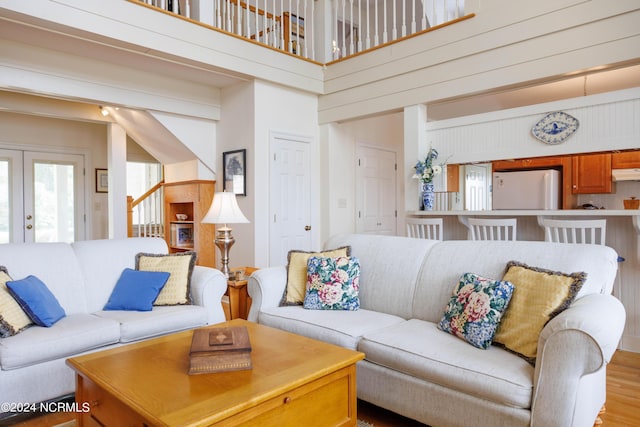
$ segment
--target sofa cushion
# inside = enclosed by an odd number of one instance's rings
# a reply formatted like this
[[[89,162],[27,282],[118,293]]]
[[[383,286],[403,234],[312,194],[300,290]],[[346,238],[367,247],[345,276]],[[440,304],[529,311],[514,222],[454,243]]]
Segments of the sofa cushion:
[[[71,244],[84,278],[83,292],[86,296],[87,312],[92,313],[102,310],[117,282],[120,275],[124,268],[135,268],[135,255],[141,252],[150,253],[162,253],[166,254],[168,250],[166,241],[161,238],[135,238],[90,240],[78,241]]]
[[[22,278],[32,275],[38,277],[47,287],[55,297],[67,315],[77,313],[87,313],[85,294],[85,281],[79,264],[74,252],[68,243],[38,243],[6,244],[0,245],[0,263],[8,269],[12,278]],[[104,263],[105,256],[103,252],[100,256]]]
[[[35,324],[46,327],[50,327],[65,316],[65,312],[54,295],[40,279],[32,275],[30,275],[23,279],[5,282],[10,293]]]
[[[535,363],[538,339],[541,331],[548,321],[567,308],[575,298],[586,279],[586,274],[582,272],[568,274],[530,266],[514,261],[507,263],[507,270],[503,278],[513,283],[515,287],[514,295],[494,339],[495,342],[503,345],[508,349],[526,358],[532,363]]]
[[[481,349],[486,349],[490,346],[503,314],[509,303],[513,292],[513,286],[510,282],[485,278],[473,273],[465,273],[461,277],[446,308],[442,319],[438,324],[439,329],[454,335]]]
[[[12,280],[4,266],[0,266],[0,337],[8,337],[16,334],[34,323],[29,317],[15,299],[9,292],[6,286],[6,282]]]
[[[459,339],[438,329],[435,323],[412,319],[405,322],[364,334],[356,350],[364,352],[368,361],[444,387],[502,405],[518,408],[530,409],[532,396],[534,368],[523,359],[499,347],[494,347],[484,350],[471,346]]]
[[[202,326],[207,325],[207,315],[206,308],[200,306],[190,305],[177,305],[173,306],[155,306],[152,311],[143,312],[137,311],[99,311],[93,314],[97,316],[117,322],[120,330],[120,342],[125,343],[171,333]]]
[[[191,278],[196,259],[196,252],[181,252],[170,255],[142,253],[136,255],[136,269],[143,271],[166,272],[170,273],[169,279],[153,304],[157,306],[168,305],[191,304],[190,289]]]
[[[267,308],[260,312],[258,322],[262,324],[330,343],[351,349],[355,349],[359,340],[365,333],[406,321],[402,318],[388,314],[361,309],[356,311],[328,310],[329,311],[306,310],[301,306]]]
[[[144,271],[139,271],[127,268],[123,271],[108,301],[103,310],[122,310],[151,311],[153,307],[153,303],[169,278],[170,273],[166,272]]]
[[[14,369],[52,360],[70,356],[118,342],[120,331],[117,322],[82,313],[67,315],[49,328],[33,326],[14,336],[2,339],[0,346],[0,364],[3,370]]]
[[[303,307],[307,309],[334,310],[357,310],[359,306],[358,291],[359,286],[360,268],[358,259],[354,257],[319,257],[311,256],[308,261],[306,290]]]
[[[322,252],[308,252],[297,250],[292,250],[288,252],[287,262],[287,282],[284,293],[282,298],[281,305],[302,305],[305,297],[307,278],[307,267],[308,259],[313,256],[324,257],[329,257],[350,256],[351,251],[349,246],[345,246],[334,249],[327,250]]]

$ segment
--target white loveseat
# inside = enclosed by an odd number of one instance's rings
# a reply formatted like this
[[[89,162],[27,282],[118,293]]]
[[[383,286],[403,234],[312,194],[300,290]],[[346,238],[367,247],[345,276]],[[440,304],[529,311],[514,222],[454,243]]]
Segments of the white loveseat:
[[[360,309],[356,311],[307,310],[299,306],[279,306],[287,280],[286,266],[258,270],[249,280],[249,293],[253,300],[249,316],[250,320],[364,352],[366,356],[357,366],[357,393],[359,398],[432,426],[538,426],[545,427],[592,426],[605,400],[606,366],[616,349],[624,327],[625,313],[623,306],[611,293],[617,270],[617,255],[611,248],[593,245],[572,245],[541,242],[437,241],[388,236],[360,235],[333,236],[325,245],[326,250],[351,245],[351,255],[359,259],[361,272],[359,289]],[[539,336],[535,367],[524,359],[494,344],[486,350],[477,348],[436,327],[461,275],[470,272],[499,280],[504,273],[506,264],[511,260],[546,269],[568,273],[587,272],[587,279],[572,305],[548,322]]]
[[[14,281],[33,274],[48,286],[67,315],[49,328],[32,326],[13,336],[0,339],[0,402],[7,404],[36,403],[73,393],[75,386],[73,371],[65,363],[67,358],[84,353],[105,349],[153,337],[224,321],[225,317],[220,301],[226,289],[226,279],[219,270],[195,265],[191,279],[191,305],[159,306],[150,311],[102,311],[123,269],[135,267],[136,253],[166,254],[168,249],[164,240],[157,238],[130,238],[132,239],[81,241],[72,244],[58,243],[12,244],[0,245],[0,264],[6,267]],[[3,411],[11,407],[3,404]]]

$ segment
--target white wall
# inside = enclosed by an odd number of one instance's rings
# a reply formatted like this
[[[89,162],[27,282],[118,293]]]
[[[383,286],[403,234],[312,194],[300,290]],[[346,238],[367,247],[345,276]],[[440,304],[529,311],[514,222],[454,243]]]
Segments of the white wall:
[[[479,162],[514,158],[535,157],[625,149],[640,148],[640,88],[636,88],[565,100],[436,122],[427,123],[427,138],[440,153],[442,158],[449,158],[449,163],[460,163]],[[564,111],[579,120],[579,129],[561,144],[553,145],[543,144],[532,135],[531,128],[542,118],[551,111]]]
[[[358,143],[395,150],[397,154],[398,167],[396,200],[399,216],[404,210],[404,174],[402,164],[404,156],[403,141],[403,113],[392,113],[384,115],[344,123],[328,125],[323,133],[327,140],[323,142],[327,159],[323,173],[323,179],[329,183],[327,190],[328,195],[325,206],[329,220],[327,229],[323,230],[322,241],[334,234],[356,232],[356,226],[356,149]],[[346,208],[337,207],[339,199],[346,199],[347,203]]]
[[[320,231],[321,216],[326,214],[326,208],[321,205],[319,192],[314,191],[322,186],[319,177],[321,165],[320,163],[319,134],[317,118],[317,99],[315,95],[287,88],[263,81],[256,81],[254,85],[255,103],[254,147],[255,151],[253,178],[255,187],[255,239],[254,256],[256,267],[269,265],[269,196],[270,154],[269,138],[272,131],[308,137],[312,140],[310,152],[311,164],[311,198],[312,248],[317,249],[321,248]]]
[[[223,90],[222,97],[221,120],[218,125],[218,143],[216,155],[216,161],[219,172],[216,183],[216,191],[223,191],[222,160],[223,152],[247,149],[246,168],[246,176],[247,196],[237,196],[237,201],[241,210],[250,222],[249,224],[237,224],[232,226],[236,242],[230,252],[230,267],[251,266],[256,266],[254,254],[256,227],[255,216],[256,197],[255,184],[256,179],[255,164],[256,152],[254,145],[255,98],[253,84],[239,84]],[[220,253],[216,248],[216,259],[220,265]]]

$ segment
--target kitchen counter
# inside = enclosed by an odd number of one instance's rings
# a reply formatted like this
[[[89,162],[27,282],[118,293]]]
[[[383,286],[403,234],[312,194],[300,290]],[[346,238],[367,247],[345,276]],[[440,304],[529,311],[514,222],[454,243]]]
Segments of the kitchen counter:
[[[592,217],[615,216],[624,216],[633,217],[640,216],[640,210],[619,210],[597,209],[590,210],[588,209],[573,209],[569,210],[502,210],[478,211],[406,211],[407,216],[418,217],[423,216],[427,217],[436,216],[508,216],[542,216],[546,217],[557,216],[588,216]]]

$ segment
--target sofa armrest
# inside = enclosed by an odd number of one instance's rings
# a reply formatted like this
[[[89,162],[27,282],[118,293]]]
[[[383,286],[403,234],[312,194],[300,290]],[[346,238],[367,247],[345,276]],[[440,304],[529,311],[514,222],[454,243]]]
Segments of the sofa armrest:
[[[271,307],[277,307],[281,301],[286,285],[287,278],[286,267],[281,266],[257,270],[248,278],[248,293],[252,300],[251,307],[248,316],[248,320],[257,322],[259,314],[263,309]]]
[[[221,302],[222,298],[227,289],[227,282],[226,278],[222,272],[216,269],[208,267],[195,265],[191,279],[191,296],[193,304],[207,308],[208,318],[207,324],[219,323],[226,321]]]
[[[589,382],[584,379],[589,375],[599,371],[602,376],[606,375],[605,368],[616,349],[623,332],[626,317],[623,305],[616,297],[604,294],[591,294],[577,300],[567,309],[550,321],[542,330],[538,343],[537,360],[534,375],[534,387],[532,403],[532,417],[531,426],[573,426],[576,422],[576,408],[580,408],[579,412],[584,413],[586,408],[595,417],[600,407],[594,407],[593,403],[604,404],[605,390],[597,386],[598,382]],[[590,384],[593,389],[588,391]]]

